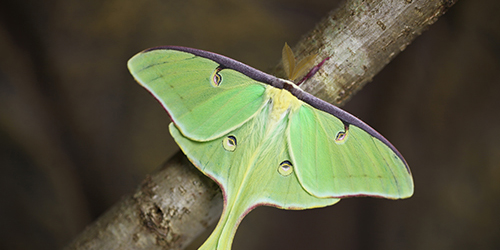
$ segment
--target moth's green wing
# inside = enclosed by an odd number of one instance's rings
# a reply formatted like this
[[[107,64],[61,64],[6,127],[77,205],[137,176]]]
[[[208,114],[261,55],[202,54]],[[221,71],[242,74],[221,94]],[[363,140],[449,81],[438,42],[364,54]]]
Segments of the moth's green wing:
[[[183,151],[188,157],[199,169],[207,174],[220,184],[224,192],[224,210],[217,226],[209,238],[200,249],[229,249],[237,227],[241,220],[250,210],[259,205],[265,205],[288,209],[301,209],[322,207],[336,203],[340,199],[332,198],[319,198],[308,193],[299,182],[294,172],[287,175],[280,174],[279,169],[280,165],[283,161],[290,160],[285,134],[287,125],[286,119],[277,125],[276,132],[270,135],[266,133],[266,122],[268,118],[269,106],[265,106],[258,114],[238,128],[220,138],[210,141],[202,142],[191,140],[180,133],[175,124],[169,124],[170,132]],[[223,143],[228,136],[236,138],[237,144],[234,151],[226,150]]]
[[[198,140],[210,140],[221,136],[234,129],[249,119],[264,105],[263,95],[265,90],[265,86],[233,70],[226,69],[218,73],[219,64],[206,58],[176,50],[161,49],[139,53],[129,60],[128,65],[130,71],[136,80],[157,98],[168,112],[174,122],[185,136]],[[217,77],[222,77],[222,82],[216,83]]]
[[[345,131],[345,124],[334,116],[304,104],[292,117],[290,123],[289,144],[292,159],[296,166],[296,170],[299,181],[308,192],[318,197],[375,196],[396,199],[410,197],[413,193],[413,183],[411,175],[404,160],[386,144],[358,127],[351,125]]]
[[[237,198],[243,206],[248,200],[252,205],[259,204],[264,204],[286,209],[303,209],[317,207],[321,207],[335,203],[338,199],[319,198],[310,194],[300,185],[294,172],[286,176],[279,173],[280,162],[291,160],[286,140],[286,129],[287,123],[284,119],[278,126],[283,127],[274,130],[279,133],[270,135],[265,133],[269,107],[268,106],[240,127],[221,137],[210,141],[202,142],[191,140],[179,132],[175,124],[170,124],[169,129],[174,139],[183,151],[198,168],[209,175],[223,187],[227,201],[232,201]],[[234,151],[224,149],[224,139],[228,136],[236,137],[237,145]],[[232,192],[237,193],[237,197],[234,197]]]

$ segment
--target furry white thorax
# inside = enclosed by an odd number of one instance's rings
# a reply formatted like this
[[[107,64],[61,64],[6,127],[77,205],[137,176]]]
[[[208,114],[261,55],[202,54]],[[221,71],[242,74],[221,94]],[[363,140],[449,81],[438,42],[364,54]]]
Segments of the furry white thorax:
[[[297,98],[288,91],[284,89],[281,89],[270,86],[267,86],[266,90],[266,94],[270,100],[272,107],[269,113],[269,117],[268,121],[266,125],[268,129],[268,131],[272,131],[279,122],[289,114],[292,114],[299,109],[303,102]]]

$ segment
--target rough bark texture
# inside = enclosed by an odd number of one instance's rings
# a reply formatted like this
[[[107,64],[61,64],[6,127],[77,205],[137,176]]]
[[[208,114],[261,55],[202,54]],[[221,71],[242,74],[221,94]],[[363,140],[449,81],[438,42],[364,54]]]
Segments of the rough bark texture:
[[[82,233],[65,249],[182,249],[186,246],[203,231],[217,220],[222,209],[221,192],[217,185],[194,168],[182,153],[178,153],[168,161],[156,172],[147,177],[140,186],[134,195],[125,198],[109,210]]]
[[[355,0],[350,0],[334,11],[318,24],[313,31],[303,37],[294,49],[295,53],[302,56],[317,53],[319,62],[324,58],[331,57],[323,66],[322,70],[301,87],[306,91],[320,98],[336,105],[341,105],[368,82],[386,65],[398,54],[406,48],[413,40],[438,19],[456,1],[426,0],[417,1],[407,0],[403,1]]]
[[[430,0],[412,1],[371,1],[351,0],[346,2],[326,18],[309,34],[302,39],[295,48],[295,54],[301,57],[315,53],[321,55],[317,58],[331,57],[309,83],[301,86],[307,91],[334,104],[343,104],[348,98],[365,84],[416,37],[457,1],[434,1]],[[223,206],[219,188],[206,177],[200,174],[185,158],[182,154],[178,153],[159,170],[146,179],[135,194],[124,199],[91,225],[69,245],[65,249],[182,249],[217,219]]]

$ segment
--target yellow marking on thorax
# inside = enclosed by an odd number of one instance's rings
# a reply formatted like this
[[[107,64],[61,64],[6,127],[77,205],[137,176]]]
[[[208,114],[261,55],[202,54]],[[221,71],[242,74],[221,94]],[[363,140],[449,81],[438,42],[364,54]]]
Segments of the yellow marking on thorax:
[[[302,105],[302,101],[301,101],[290,93],[290,92],[284,89],[281,89],[270,86],[267,86],[266,93],[272,101],[272,109],[269,116],[270,119],[268,123],[272,127],[278,122],[282,119],[287,112],[293,113]]]

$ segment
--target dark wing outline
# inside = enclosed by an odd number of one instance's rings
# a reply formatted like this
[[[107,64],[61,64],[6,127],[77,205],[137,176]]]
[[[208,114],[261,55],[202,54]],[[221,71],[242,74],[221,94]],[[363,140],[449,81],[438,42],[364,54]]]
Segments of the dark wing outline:
[[[216,53],[192,48],[177,46],[159,46],[144,50],[142,53],[155,50],[175,50],[189,53],[215,61],[224,68],[232,69],[241,73],[257,81],[268,84],[279,89],[285,89],[294,95],[294,96],[317,109],[321,110],[336,117],[348,125],[353,125],[362,129],[385,144],[396,153],[397,156],[403,161],[408,172],[411,174],[409,167],[403,156],[399,152],[392,144],[379,133],[368,125],[356,117],[334,105],[316,97],[313,95],[291,85],[287,81],[266,73],[233,59]]]

